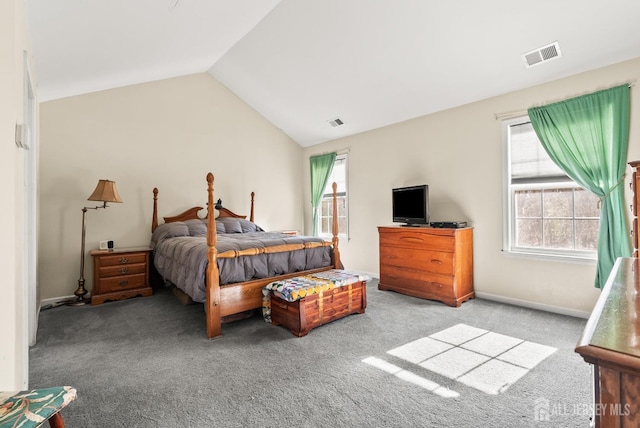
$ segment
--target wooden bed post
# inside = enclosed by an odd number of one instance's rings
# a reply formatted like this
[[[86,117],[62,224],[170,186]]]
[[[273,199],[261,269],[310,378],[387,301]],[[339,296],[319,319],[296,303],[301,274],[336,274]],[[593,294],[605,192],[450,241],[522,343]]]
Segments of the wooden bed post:
[[[219,274],[217,263],[217,251],[216,247],[217,239],[214,208],[213,187],[214,175],[208,172],[207,176],[208,188],[207,219],[208,266],[206,272],[206,300],[205,304],[207,328],[207,334],[208,338],[213,338],[221,335],[220,289]]]
[[[252,191],[251,194],[251,203],[250,216],[250,220],[253,224],[254,220],[254,202],[255,192]]]
[[[153,209],[152,224],[151,229],[152,233],[157,228],[158,224],[158,220],[157,201],[158,189],[154,187],[153,192],[154,195],[153,200]]]
[[[333,252],[334,257],[333,264],[335,269],[342,269],[342,267],[338,245],[339,243],[338,233],[339,233],[338,221],[337,208],[337,183],[333,182],[332,186],[333,192],[333,201],[332,224],[332,230],[333,238],[332,236]]]

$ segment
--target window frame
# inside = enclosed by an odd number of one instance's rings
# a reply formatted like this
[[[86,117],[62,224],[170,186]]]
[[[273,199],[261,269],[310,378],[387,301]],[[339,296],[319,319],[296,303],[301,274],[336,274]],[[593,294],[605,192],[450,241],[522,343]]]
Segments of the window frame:
[[[516,246],[516,212],[515,195],[517,190],[533,189],[537,190],[560,189],[583,189],[580,185],[569,179],[547,181],[536,183],[527,183],[511,184],[511,152],[509,136],[509,130],[511,126],[530,122],[528,115],[502,120],[503,182],[503,254],[513,256],[532,258],[536,258],[593,263],[597,260],[597,250],[568,250],[548,248],[533,248]],[[573,225],[575,228],[575,204],[572,216]]]
[[[339,231],[338,236],[339,239],[349,239],[349,200],[348,193],[349,195],[348,186],[348,153],[341,153],[336,155],[334,162],[334,169],[337,162],[344,161],[344,177],[345,189],[344,193],[345,207],[345,225],[346,231],[342,232]],[[317,209],[318,210],[317,219],[318,224],[317,227],[319,237],[326,238],[333,238],[332,231],[327,232],[323,232],[322,227],[322,220],[323,220],[322,211],[323,202],[330,200],[332,201],[333,193],[331,186],[333,181],[330,177]],[[339,199],[342,192],[338,192],[337,195]],[[331,176],[333,176],[334,170],[333,168],[332,171]],[[330,189],[330,193],[326,191]]]

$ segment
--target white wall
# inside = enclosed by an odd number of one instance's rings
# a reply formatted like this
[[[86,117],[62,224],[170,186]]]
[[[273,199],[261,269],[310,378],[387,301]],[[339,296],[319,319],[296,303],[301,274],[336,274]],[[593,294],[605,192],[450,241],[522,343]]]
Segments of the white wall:
[[[10,391],[25,388],[27,383],[28,350],[26,332],[26,306],[25,291],[22,285],[23,273],[23,248],[24,237],[22,220],[23,216],[23,152],[15,146],[15,123],[23,123],[23,51],[28,50],[28,42],[23,2],[18,0],[0,2],[0,182],[2,183],[0,197],[4,204],[3,208],[0,212],[0,221],[5,232],[0,242],[0,269],[3,273],[0,289],[0,391]]]
[[[502,253],[503,216],[502,211],[502,155],[501,122],[495,119],[495,114],[517,111],[628,82],[640,81],[640,59],[624,63],[415,119],[305,149],[303,153],[304,181],[304,201],[310,201],[309,167],[308,160],[311,155],[349,148],[349,188],[350,242],[341,242],[342,260],[346,267],[379,275],[377,226],[391,224],[391,188],[404,185],[429,183],[432,220],[468,220],[474,228],[474,262],[475,288],[477,292],[549,307],[558,307],[568,313],[585,314],[590,312],[599,294],[594,287],[595,265],[505,257]],[[631,126],[629,160],[640,159],[640,89],[636,84],[631,91]],[[305,231],[311,231],[310,203],[305,203]]]
[[[417,183],[430,184],[432,219],[461,219],[470,221],[474,228],[475,288],[480,293],[566,310],[571,313],[588,314],[600,292],[593,287],[595,268],[594,264],[578,264],[506,257],[502,253],[502,155],[501,124],[494,115],[559,100],[639,79],[640,59],[602,69],[315,146],[303,150],[206,73],[48,102],[41,105],[40,220],[40,272],[43,299],[72,295],[78,280],[81,210],[98,180],[105,177],[116,181],[124,203],[88,213],[87,251],[98,246],[99,240],[114,239],[117,246],[134,246],[148,244],[151,213],[151,188],[160,188],[160,215],[172,215],[194,204],[205,205],[205,175],[209,170],[216,174],[216,193],[232,211],[248,211],[248,194],[256,191],[256,221],[268,229],[298,228],[311,232],[308,156],[349,147],[350,241],[340,243],[346,267],[378,275],[378,245],[377,226],[390,224],[390,188]],[[638,108],[632,107],[632,123],[629,159],[640,159]],[[87,288],[91,289],[91,258],[87,258]],[[631,91],[633,107],[640,101],[636,85]]]
[[[73,295],[79,276],[82,207],[97,205],[87,199],[100,179],[114,180],[124,203],[111,205],[105,210],[88,210],[87,218],[85,274],[87,290],[92,288],[92,260],[87,252],[98,247],[100,240],[114,240],[117,247],[140,246],[149,244],[154,186],[159,188],[159,216],[171,216],[193,206],[206,206],[206,174],[211,171],[215,176],[215,198],[222,198],[224,206],[239,214],[249,214],[251,190],[256,192],[256,223],[269,230],[302,227],[300,147],[209,75],[203,73],[194,75],[116,89],[43,103],[40,109],[41,134],[39,272],[42,280],[41,297],[47,299]]]

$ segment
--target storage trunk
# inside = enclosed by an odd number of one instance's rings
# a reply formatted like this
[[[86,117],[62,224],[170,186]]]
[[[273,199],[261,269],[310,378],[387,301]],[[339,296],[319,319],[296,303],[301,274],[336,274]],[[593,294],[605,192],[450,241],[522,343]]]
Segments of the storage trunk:
[[[362,281],[347,285],[302,298],[294,302],[289,302],[271,294],[271,321],[273,325],[282,325],[288,328],[298,337],[305,336],[311,329],[351,314],[364,313],[366,306],[366,281]]]

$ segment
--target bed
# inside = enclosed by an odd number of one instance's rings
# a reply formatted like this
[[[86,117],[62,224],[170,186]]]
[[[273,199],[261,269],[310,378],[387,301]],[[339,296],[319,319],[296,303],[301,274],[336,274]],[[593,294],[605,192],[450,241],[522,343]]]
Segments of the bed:
[[[232,320],[238,315],[262,307],[262,287],[274,281],[314,273],[341,267],[338,234],[336,190],[338,186],[333,185],[333,202],[332,241],[327,241],[319,237],[299,236],[274,232],[267,232],[254,223],[254,192],[251,193],[251,208],[249,220],[214,202],[214,176],[210,172],[207,176],[207,213],[205,219],[198,216],[203,207],[193,207],[175,216],[163,217],[164,223],[158,223],[158,188],[153,188],[152,246],[154,267],[163,280],[174,285],[196,302],[204,303],[206,318],[207,338],[214,338],[221,335],[222,323]],[[219,214],[215,218],[216,208]]]

